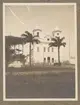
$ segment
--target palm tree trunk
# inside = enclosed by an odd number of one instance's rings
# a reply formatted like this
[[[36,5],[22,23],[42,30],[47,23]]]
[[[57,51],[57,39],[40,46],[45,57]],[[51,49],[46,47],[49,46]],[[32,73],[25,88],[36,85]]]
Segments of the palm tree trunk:
[[[29,52],[29,56],[30,54],[29,60],[30,66],[31,68],[31,43],[30,41]]]
[[[58,47],[58,62],[60,65],[60,47]]]
[[[19,53],[19,47],[20,45],[18,43],[18,55]]]
[[[15,52],[16,48],[15,50],[15,44],[14,46],[14,54],[16,54],[16,50]]]

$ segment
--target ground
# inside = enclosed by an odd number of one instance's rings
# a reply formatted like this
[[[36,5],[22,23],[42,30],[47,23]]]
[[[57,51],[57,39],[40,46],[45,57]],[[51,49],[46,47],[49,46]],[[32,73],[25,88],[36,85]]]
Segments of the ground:
[[[75,74],[74,70],[56,70],[58,71],[54,70],[48,70],[48,72],[46,71],[42,72],[38,71],[35,71],[31,72],[33,71],[28,72],[30,71],[21,72],[17,71],[19,72],[14,71],[16,72],[10,72],[12,73],[8,72],[6,74],[6,97],[9,98],[75,98]]]

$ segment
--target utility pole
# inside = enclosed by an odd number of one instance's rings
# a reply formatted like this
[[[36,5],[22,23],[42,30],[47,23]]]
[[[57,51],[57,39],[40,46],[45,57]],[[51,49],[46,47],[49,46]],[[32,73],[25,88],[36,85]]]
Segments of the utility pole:
[[[69,36],[69,63],[70,61],[70,34]]]

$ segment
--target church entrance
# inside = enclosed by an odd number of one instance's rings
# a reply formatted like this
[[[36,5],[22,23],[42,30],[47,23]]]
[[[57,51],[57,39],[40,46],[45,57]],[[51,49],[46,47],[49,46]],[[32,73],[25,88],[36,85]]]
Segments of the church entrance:
[[[54,58],[52,58],[52,63],[54,63]]]
[[[46,63],[46,58],[44,58],[44,63]]]
[[[47,57],[47,62],[50,63],[50,57]]]

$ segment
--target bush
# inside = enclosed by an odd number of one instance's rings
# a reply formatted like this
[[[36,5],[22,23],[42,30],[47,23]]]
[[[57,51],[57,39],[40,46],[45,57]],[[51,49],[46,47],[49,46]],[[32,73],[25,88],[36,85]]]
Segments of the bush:
[[[62,65],[63,64],[67,65],[71,63],[67,60],[68,61],[63,61]]]
[[[54,63],[54,66],[61,66],[61,63]]]

